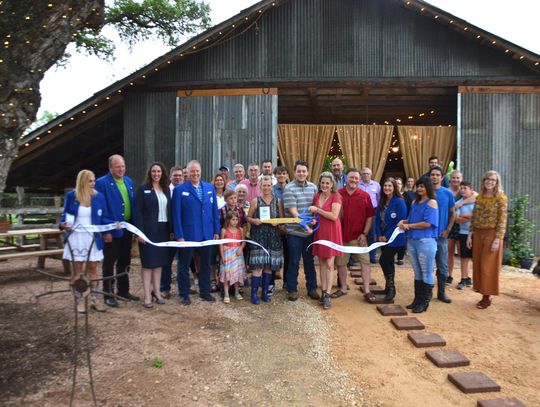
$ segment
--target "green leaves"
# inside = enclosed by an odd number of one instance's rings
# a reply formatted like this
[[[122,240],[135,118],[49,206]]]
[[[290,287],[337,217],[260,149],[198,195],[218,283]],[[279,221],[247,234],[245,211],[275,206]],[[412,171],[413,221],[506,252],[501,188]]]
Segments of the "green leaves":
[[[536,226],[534,222],[527,217],[527,216],[530,211],[538,209],[536,206],[531,206],[529,195],[526,194],[521,196],[519,195],[511,199],[511,208],[508,213],[509,223],[508,232],[509,230],[510,249],[513,255],[516,260],[529,259],[534,257],[534,253],[531,241],[533,236],[536,232]]]
[[[209,5],[199,0],[114,0],[112,5],[106,7],[105,23],[114,26],[118,32],[121,39],[132,45],[140,41],[156,38],[170,46],[175,46],[180,43],[182,35],[192,33],[208,28],[210,23],[209,14],[210,9]]]

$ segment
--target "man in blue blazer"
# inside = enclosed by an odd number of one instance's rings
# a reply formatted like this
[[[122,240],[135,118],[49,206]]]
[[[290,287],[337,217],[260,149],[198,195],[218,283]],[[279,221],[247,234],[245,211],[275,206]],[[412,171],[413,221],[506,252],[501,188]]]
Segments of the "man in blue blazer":
[[[104,195],[109,217],[116,221],[131,221],[134,210],[134,185],[132,180],[125,175],[125,161],[121,155],[112,155],[108,161],[109,173],[96,180],[96,190]],[[114,293],[114,279],[109,277],[113,277],[115,262],[117,275],[129,270],[131,259],[132,233],[122,228],[103,235],[103,239],[105,243],[103,251],[104,255],[103,268],[103,289],[105,293]],[[126,274],[116,278],[117,286],[117,295],[131,301],[139,301],[139,297],[129,294],[129,278]],[[112,307],[118,307],[118,303],[113,296],[105,295],[105,304]]]
[[[191,161],[188,165],[188,180],[174,189],[171,205],[175,240],[180,241],[194,241],[199,242],[219,238],[220,228],[216,193],[212,184],[201,181],[201,164],[197,161]],[[177,273],[178,291],[183,305],[191,304],[189,296],[190,287],[189,268],[195,248],[181,248],[179,252],[179,256]],[[210,262],[211,246],[198,248],[200,256],[199,289],[199,296],[203,301],[216,302],[215,298],[210,293]]]

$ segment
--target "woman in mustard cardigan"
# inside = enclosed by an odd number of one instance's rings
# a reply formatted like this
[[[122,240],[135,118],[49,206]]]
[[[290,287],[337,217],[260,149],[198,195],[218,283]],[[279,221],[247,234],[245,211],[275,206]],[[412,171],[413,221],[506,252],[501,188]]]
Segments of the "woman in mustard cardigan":
[[[477,303],[476,308],[485,309],[491,305],[491,295],[499,295],[499,276],[502,264],[503,242],[506,226],[508,201],[502,187],[499,173],[491,170],[486,172],[482,178],[482,185],[473,210],[471,222],[471,228],[467,240],[467,246],[473,250],[473,289],[479,292],[483,295],[482,299]]]

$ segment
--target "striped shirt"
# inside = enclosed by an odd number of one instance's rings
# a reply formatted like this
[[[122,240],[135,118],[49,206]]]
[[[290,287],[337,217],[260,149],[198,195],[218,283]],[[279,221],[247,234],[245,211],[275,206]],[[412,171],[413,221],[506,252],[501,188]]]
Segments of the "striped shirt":
[[[283,197],[283,203],[285,211],[285,217],[294,217],[289,210],[291,208],[296,208],[299,215],[306,209],[313,204],[313,199],[318,190],[317,186],[313,183],[308,181],[301,183],[295,180],[286,185]],[[304,237],[308,235],[301,226],[294,224],[287,224],[286,226],[287,234]]]

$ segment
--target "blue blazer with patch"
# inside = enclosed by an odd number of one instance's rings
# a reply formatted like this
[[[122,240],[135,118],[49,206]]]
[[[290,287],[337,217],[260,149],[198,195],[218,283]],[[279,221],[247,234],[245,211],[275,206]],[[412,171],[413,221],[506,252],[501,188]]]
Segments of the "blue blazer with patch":
[[[106,205],[105,200],[102,194],[99,192],[91,197],[91,217],[92,225],[101,225],[113,223],[115,222],[109,218]],[[70,191],[65,195],[64,208],[60,222],[61,224],[65,222],[67,213],[73,215],[76,220],[80,203],[75,196],[75,191]],[[99,232],[94,234],[96,246],[99,250],[103,250],[104,243]]]
[[[109,173],[104,176],[96,180],[96,189],[104,195],[108,214],[115,221],[131,221],[131,219],[124,219],[124,204],[122,197],[113,177],[112,174]],[[135,191],[133,181],[128,177],[124,175],[124,181],[127,187],[130,203],[132,217],[135,211],[134,195]],[[122,237],[124,233],[124,229],[120,229],[111,231],[113,238],[117,238]]]
[[[382,220],[381,216],[380,205],[376,208],[375,227],[376,236],[384,236],[389,239],[400,220],[407,219],[407,207],[404,199],[394,196],[389,202],[384,216],[385,230],[382,230]],[[406,245],[406,238],[405,233],[400,233],[393,242],[388,245],[390,247],[401,247]]]
[[[202,201],[198,198],[196,191],[191,182],[187,181],[174,189],[171,202],[174,233],[175,239],[183,238],[187,241],[198,241],[211,240],[214,238],[214,234],[219,235],[220,231],[220,227],[216,193],[212,184],[201,181],[202,193],[203,197]]]

